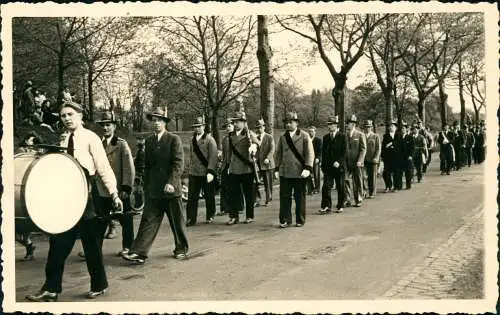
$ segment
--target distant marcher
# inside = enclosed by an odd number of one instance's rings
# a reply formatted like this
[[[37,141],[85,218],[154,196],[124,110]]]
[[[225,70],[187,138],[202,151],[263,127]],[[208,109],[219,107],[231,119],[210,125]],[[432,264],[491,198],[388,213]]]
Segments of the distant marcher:
[[[321,204],[320,214],[325,214],[331,212],[333,203],[332,204],[331,192],[334,182],[336,183],[337,191],[337,199],[336,212],[339,213],[343,212],[345,193],[344,189],[345,181],[347,145],[346,136],[338,128],[339,121],[338,116],[333,116],[328,119],[328,133],[323,136],[322,147],[321,169],[323,173],[323,180]]]
[[[428,149],[427,141],[425,137],[419,131],[418,123],[412,126],[412,132],[411,136],[415,139],[413,141],[414,147],[412,161],[413,161],[413,165],[416,171],[417,179],[418,184],[422,181],[423,171],[423,167],[427,161]]]
[[[202,189],[206,205],[206,223],[213,223],[215,212],[215,192],[217,153],[217,147],[215,139],[205,131],[205,123],[202,117],[197,117],[195,123],[191,126],[195,129],[190,146],[190,162],[188,191],[187,210],[187,216],[186,226],[191,226],[196,225],[198,212],[198,200]]]
[[[319,193],[320,187],[320,176],[321,178],[320,170],[322,151],[322,139],[316,136],[316,126],[309,126],[308,132],[312,140],[314,151],[314,160],[313,171],[311,176],[308,180],[308,194],[314,194]]]
[[[265,123],[263,119],[257,120],[256,129],[257,138],[260,142],[256,156],[257,156],[257,161],[259,168],[259,176],[263,179],[263,183],[265,192],[265,207],[272,200],[273,188],[273,171],[275,167],[274,155],[275,149],[275,145],[273,137],[269,134],[265,132]],[[256,185],[257,193],[258,191],[258,185]],[[260,204],[257,200],[257,204],[261,205]]]
[[[286,115],[284,121],[287,130],[279,139],[276,152],[276,169],[279,173],[280,179],[280,203],[279,220],[281,228],[285,228],[292,224],[292,214],[291,210],[292,204],[292,194],[295,201],[296,208],[295,212],[296,216],[296,226],[300,227],[305,224],[306,214],[306,182],[312,171],[314,159],[314,150],[311,139],[308,133],[298,128],[299,119],[296,112],[291,112]]]
[[[34,111],[35,107],[35,102],[34,98],[32,82],[28,81],[22,95],[21,106],[21,117],[23,121],[28,122],[29,122],[30,119]]]
[[[363,174],[364,162],[366,151],[366,139],[364,134],[356,129],[358,121],[356,116],[352,115],[347,121],[347,126],[346,131],[347,141],[346,176],[345,180],[346,184],[345,188],[346,198],[346,202],[356,207],[360,207],[362,205],[363,197]]]
[[[367,193],[367,199],[374,198],[376,194],[378,166],[380,162],[381,148],[381,141],[378,135],[373,132],[373,124],[372,120],[366,120],[364,124],[364,130],[366,138],[366,153],[365,157],[364,164],[366,175],[366,183],[364,186],[365,193]]]
[[[397,190],[396,187],[400,187],[403,183],[400,183],[401,179],[400,172],[401,172],[400,163],[401,155],[402,157],[403,143],[402,138],[400,134],[396,132],[397,130],[396,121],[392,121],[389,126],[388,131],[384,134],[382,142],[381,156],[384,164],[383,176],[385,184],[385,193],[390,191],[394,192]]]
[[[465,148],[466,154],[466,159],[468,167],[471,167],[473,154],[473,151],[475,147],[475,137],[473,131],[472,132],[473,128],[472,126],[466,126],[465,130],[466,134],[465,133],[466,139],[466,144]]]
[[[440,165],[441,175],[445,174],[450,175],[454,163],[455,157],[455,153],[452,141],[453,141],[453,133],[449,129],[449,125],[445,123],[442,128],[442,131],[439,133],[437,142],[439,143],[440,147]]]
[[[405,176],[405,188],[410,190],[413,178],[414,166],[413,158],[415,149],[414,136],[408,132],[408,126],[406,122],[403,122],[401,131],[401,135],[403,140],[403,144],[402,157],[400,161],[401,165],[401,170],[402,170],[401,174]],[[403,189],[397,186],[396,189]]]
[[[461,129],[460,123],[456,120],[453,125],[453,141],[452,141],[455,152],[455,170],[460,170],[464,165],[465,151],[466,141],[464,132]]]

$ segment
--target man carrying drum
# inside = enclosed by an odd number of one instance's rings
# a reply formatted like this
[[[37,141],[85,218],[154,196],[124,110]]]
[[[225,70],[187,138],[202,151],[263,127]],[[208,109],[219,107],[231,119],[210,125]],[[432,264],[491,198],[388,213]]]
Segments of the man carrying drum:
[[[97,175],[101,178],[111,197],[114,208],[123,210],[123,205],[118,195],[116,179],[108,160],[100,138],[93,132],[82,126],[83,110],[81,106],[73,102],[65,102],[62,106],[60,113],[61,120],[66,130],[62,136],[61,146],[67,147],[67,152],[77,160],[86,174],[90,186],[87,203],[82,217],[74,227],[62,233],[51,235],[49,241],[49,250],[45,270],[46,280],[39,292],[26,296],[28,300],[38,302],[56,301],[62,290],[62,280],[65,261],[74,246],[76,240],[80,234],[92,286],[86,297],[92,299],[104,294],[108,285],[100,243],[100,232],[102,228],[97,217],[97,202],[98,195],[95,182]]]

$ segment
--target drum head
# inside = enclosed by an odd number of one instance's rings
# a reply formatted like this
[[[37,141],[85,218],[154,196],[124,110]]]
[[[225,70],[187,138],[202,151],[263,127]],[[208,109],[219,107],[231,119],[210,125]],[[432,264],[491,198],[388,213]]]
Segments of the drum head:
[[[74,227],[81,217],[85,209],[88,197],[88,185],[84,172],[75,160],[66,154],[55,153],[45,155],[41,157],[33,163],[25,178],[24,197],[27,211],[32,221],[42,230],[51,234],[56,234],[64,232]]]

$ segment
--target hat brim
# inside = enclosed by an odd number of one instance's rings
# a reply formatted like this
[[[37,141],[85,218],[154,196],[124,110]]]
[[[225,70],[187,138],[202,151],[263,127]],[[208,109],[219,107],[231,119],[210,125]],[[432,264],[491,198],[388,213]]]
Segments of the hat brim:
[[[357,125],[358,121],[351,120],[347,120],[347,123],[356,123]]]
[[[371,124],[365,124],[362,126],[366,128],[367,127],[373,127],[373,125]]]
[[[191,127],[196,127],[205,126],[205,124],[197,123],[196,124],[192,124]]]
[[[289,122],[294,121],[298,122],[301,120],[297,119],[283,119],[283,122]]]
[[[160,115],[152,113],[148,113],[147,115],[146,113],[146,117],[148,120],[152,120],[152,117],[157,117],[162,119],[166,122],[168,123],[171,119],[168,117],[167,117]]]
[[[340,123],[337,121],[328,121],[327,124],[330,125],[334,124],[338,125]]]

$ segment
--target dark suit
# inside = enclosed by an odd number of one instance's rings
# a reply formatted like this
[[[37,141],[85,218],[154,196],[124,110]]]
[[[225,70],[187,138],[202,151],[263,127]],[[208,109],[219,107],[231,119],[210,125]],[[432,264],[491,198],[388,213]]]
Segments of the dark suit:
[[[466,138],[465,134],[462,130],[457,131],[453,132],[454,137],[453,144],[455,151],[455,169],[458,170],[465,164],[466,154],[465,150],[466,142]]]
[[[401,166],[402,174],[404,174],[405,178],[406,185],[406,189],[410,189],[412,184],[413,174],[414,169],[413,158],[415,148],[414,137],[410,134],[406,134],[403,138],[403,152],[401,162]]]
[[[416,173],[418,182],[420,182],[422,178],[423,171],[423,167],[427,161],[428,151],[427,140],[423,135],[419,134],[416,137],[412,135],[414,139],[413,163],[415,170],[416,168]]]
[[[470,167],[472,163],[472,158],[473,154],[472,153],[475,143],[475,137],[472,131],[467,131],[466,134],[466,145],[465,149],[466,153],[466,158],[468,167]]]
[[[314,191],[318,192],[320,187],[320,168],[322,157],[322,139],[318,137],[314,137],[312,140],[314,151],[314,160],[313,171],[311,175],[310,179],[308,179],[308,193],[310,193]],[[320,160],[316,164],[316,159]]]
[[[257,162],[260,170],[259,175],[263,180],[266,198],[265,202],[267,203],[272,200],[273,182],[273,175],[272,173],[275,167],[274,161],[274,157],[275,145],[273,137],[270,134],[264,133],[256,137],[261,141],[257,154]],[[260,199],[260,192],[258,192],[258,188],[256,184],[256,192]],[[268,158],[269,163],[265,165],[264,161]]]
[[[447,132],[441,131],[438,136],[437,140],[440,145],[440,169],[442,173],[447,172],[445,173],[450,174],[454,161],[455,157],[454,146],[453,147],[454,134],[449,131]]]
[[[166,131],[158,142],[156,133],[146,138],[145,153],[145,191],[146,197],[145,208],[141,220],[137,236],[133,243],[130,251],[137,254],[147,257],[153,242],[159,230],[163,217],[165,212],[169,220],[175,244],[174,254],[187,253],[188,249],[188,242],[184,230],[183,218],[181,210],[182,206],[181,201],[181,176],[184,166],[184,157],[181,139],[178,135]],[[164,190],[167,183],[174,187],[174,192],[167,194]]]
[[[384,179],[386,189],[398,189],[402,186],[400,173],[401,171],[400,166],[400,162],[402,154],[402,149],[403,143],[401,135],[399,133],[395,133],[393,138],[389,133],[385,133],[383,137],[382,144],[382,150],[381,154],[384,165],[383,177]]]
[[[323,173],[323,184],[322,191],[321,208],[328,207],[330,210],[332,206],[331,192],[334,180],[337,188],[337,209],[343,208],[345,195],[344,188],[345,180],[346,150],[346,139],[345,135],[338,131],[333,139],[331,133],[326,134],[323,138],[323,144],[321,169]],[[334,162],[340,163],[338,168],[333,167]]]
[[[234,195],[235,191],[231,191],[228,173],[229,165],[229,136],[225,136],[222,141],[222,154],[221,173],[220,204],[220,209],[221,213],[229,213],[232,206],[231,200],[235,200],[235,204],[237,204],[235,211],[238,212],[242,211],[244,206],[243,193],[240,186],[239,194]],[[231,196],[231,192],[234,194]]]

